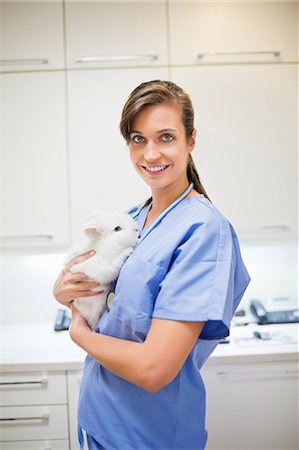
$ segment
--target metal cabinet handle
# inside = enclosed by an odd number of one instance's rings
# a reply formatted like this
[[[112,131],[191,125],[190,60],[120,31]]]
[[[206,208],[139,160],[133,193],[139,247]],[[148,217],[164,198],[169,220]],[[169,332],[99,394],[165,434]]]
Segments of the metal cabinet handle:
[[[122,55],[106,55],[88,56],[84,56],[76,57],[75,60],[76,63],[101,62],[118,61],[143,61],[141,60],[149,61],[153,61],[158,59],[158,55],[154,54],[124,54]]]
[[[197,55],[199,59],[203,58],[207,56],[223,56],[242,55],[265,55],[270,54],[274,56],[275,57],[279,57],[282,51],[278,50],[266,50],[264,51],[239,51],[219,52],[202,52]]]
[[[245,373],[239,372],[217,372],[217,376],[222,380],[227,381],[234,381],[257,380],[265,379],[284,378],[297,378],[299,373],[298,370],[284,370],[278,371],[273,370],[273,371],[249,372],[243,372]]]
[[[52,240],[54,236],[55,235],[48,233],[50,234],[25,235],[6,235],[0,236],[1,241],[8,242],[24,240],[47,240]]]
[[[0,390],[9,388],[14,387],[26,388],[39,385],[41,386],[47,383],[48,381],[48,379],[44,378],[46,379],[27,381],[18,381],[4,382],[0,382]]]
[[[0,65],[32,65],[49,64],[49,60],[46,58],[28,58],[26,59],[0,59]]]
[[[34,423],[42,421],[48,421],[50,417],[50,415],[48,414],[43,414],[43,415],[35,417],[26,417],[14,418],[16,417],[8,418],[0,418],[0,426],[2,425],[6,425],[10,424],[13,425],[17,425],[21,423]]]

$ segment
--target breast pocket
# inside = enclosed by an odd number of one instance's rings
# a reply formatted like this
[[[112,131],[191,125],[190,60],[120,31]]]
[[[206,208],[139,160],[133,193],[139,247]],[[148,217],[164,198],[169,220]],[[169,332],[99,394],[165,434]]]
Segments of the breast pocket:
[[[159,265],[135,257],[128,259],[121,271],[117,282],[114,301],[111,310],[111,314],[123,322],[127,323],[129,327],[135,331],[140,339],[140,333],[145,337],[151,325],[152,315],[156,298],[160,288],[160,284],[164,278],[165,274],[167,270]]]

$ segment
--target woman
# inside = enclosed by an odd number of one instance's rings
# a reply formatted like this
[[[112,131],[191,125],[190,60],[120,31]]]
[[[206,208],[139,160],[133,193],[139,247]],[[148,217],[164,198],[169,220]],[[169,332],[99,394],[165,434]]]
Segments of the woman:
[[[129,147],[131,160],[136,170],[151,190],[152,197],[138,208],[132,208],[129,212],[139,224],[140,232],[138,245],[125,263],[114,286],[115,297],[110,310],[105,312],[99,322],[96,332],[92,332],[71,303],[77,297],[95,295],[91,288],[102,287],[82,274],[73,275],[69,270],[72,265],[91,256],[87,254],[74,259],[60,274],[53,291],[57,301],[72,308],[71,339],[87,352],[80,394],[78,413],[79,429],[85,429],[90,449],[145,450],[199,450],[205,448],[207,437],[205,426],[205,390],[199,370],[220,341],[229,334],[230,321],[250,281],[250,277],[242,260],[237,237],[231,224],[211,202],[201,183],[191,156],[196,140],[196,131],[193,125],[193,109],[189,96],[173,82],[155,80],[140,84],[130,95],[123,109],[120,129]]]

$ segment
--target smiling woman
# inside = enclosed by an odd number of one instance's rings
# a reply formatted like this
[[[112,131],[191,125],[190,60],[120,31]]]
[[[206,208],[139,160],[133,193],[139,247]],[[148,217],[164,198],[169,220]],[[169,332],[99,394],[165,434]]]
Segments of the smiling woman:
[[[121,131],[129,147],[132,164],[145,183],[150,187],[152,196],[142,204],[129,210],[129,214],[137,221],[140,233],[137,246],[122,267],[114,287],[115,295],[110,309],[103,314],[94,333],[72,305],[70,333],[72,339],[87,352],[80,392],[78,414],[81,448],[83,448],[82,429],[86,432],[89,449],[156,450],[204,450],[207,440],[207,431],[205,427],[205,390],[200,370],[221,339],[229,335],[230,322],[250,281],[250,277],[242,260],[237,236],[231,224],[210,201],[201,183],[191,156],[196,144],[196,131],[193,125],[193,109],[189,97],[180,87],[169,81],[155,80],[143,83],[132,92],[124,107],[120,125]],[[87,259],[89,255],[82,255],[70,263],[58,279],[54,294],[58,300],[69,306],[80,292],[80,283],[86,287],[88,280],[75,278],[69,269],[81,259]],[[65,301],[65,295],[71,280],[72,287]]]
[[[194,189],[190,196],[201,193],[210,200],[201,182],[191,154],[195,146],[196,132],[194,128],[194,110],[190,99],[183,89],[169,81],[155,80],[141,84],[132,92],[123,109],[120,127],[121,132],[130,148],[131,159],[135,168],[149,186],[156,189],[168,183],[173,199],[182,187],[190,182],[194,182]],[[176,193],[172,190],[181,174],[182,176]],[[167,180],[156,177],[167,172]],[[153,198],[149,198],[145,205],[151,202]],[[150,182],[155,178],[155,186]]]

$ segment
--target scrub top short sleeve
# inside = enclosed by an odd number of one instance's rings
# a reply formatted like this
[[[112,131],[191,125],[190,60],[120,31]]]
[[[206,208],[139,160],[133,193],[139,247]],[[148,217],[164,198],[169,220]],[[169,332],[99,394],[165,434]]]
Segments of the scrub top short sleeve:
[[[229,335],[229,324],[249,282],[250,278],[241,258],[239,244],[233,228],[227,219],[221,220],[211,220],[194,226],[184,238],[173,254],[169,269],[160,285],[160,289],[156,299],[153,315],[156,318],[189,321],[207,321],[200,336],[201,339],[221,339]]]

